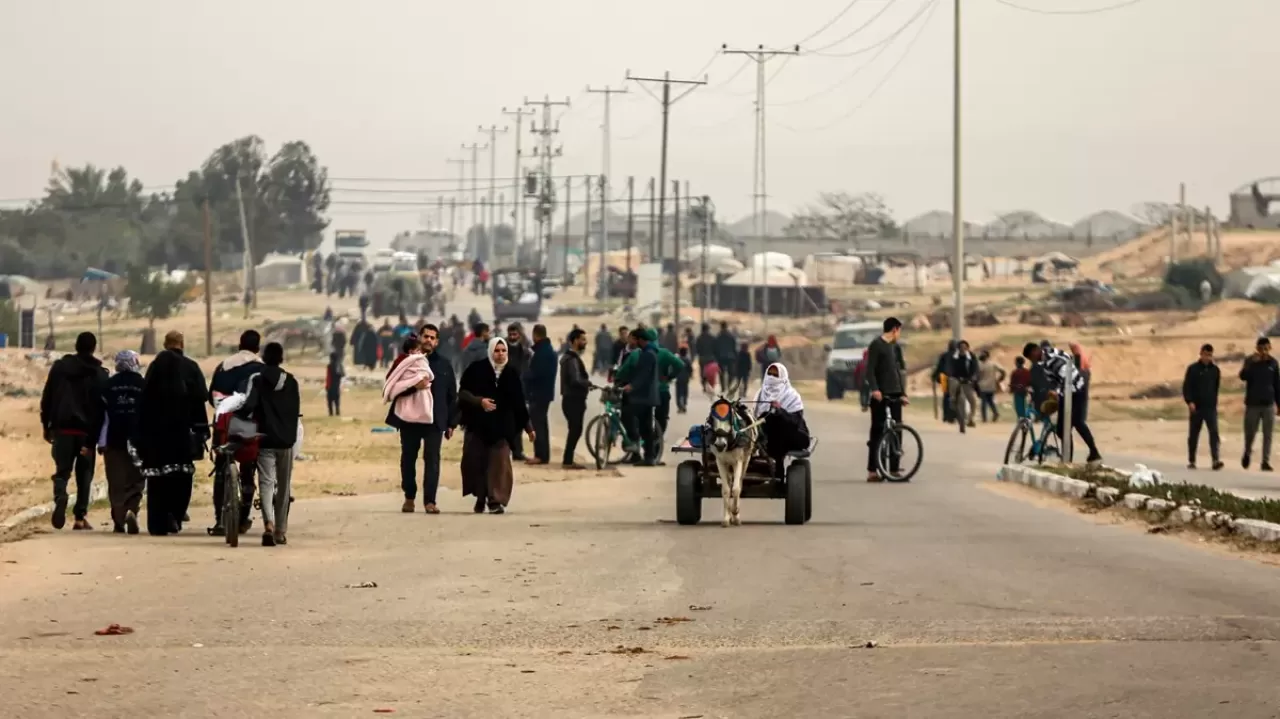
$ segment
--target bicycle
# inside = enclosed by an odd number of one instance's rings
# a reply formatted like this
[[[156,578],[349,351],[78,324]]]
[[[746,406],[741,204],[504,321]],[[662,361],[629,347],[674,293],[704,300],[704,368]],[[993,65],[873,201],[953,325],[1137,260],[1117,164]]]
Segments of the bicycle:
[[[908,482],[918,471],[923,461],[923,442],[915,429],[894,419],[891,410],[891,404],[902,400],[886,398],[884,404],[885,422],[883,434],[874,450],[876,454],[877,472],[884,480],[892,482]],[[917,448],[916,457],[913,465],[908,471],[904,471],[900,464],[905,453],[903,447],[903,434],[911,436]]]
[[[215,482],[222,482],[224,489],[222,516],[225,529],[225,542],[233,548],[238,547],[240,528],[242,498],[241,493],[242,489],[238,465],[235,459],[235,453],[242,447],[239,442],[229,439],[226,443],[214,448],[213,452]]]
[[[641,446],[640,440],[630,436],[622,419],[622,410],[623,394],[620,388],[612,387],[601,388],[601,400],[605,409],[587,423],[584,434],[587,439],[587,448],[595,463],[597,469],[604,469],[609,463],[609,455],[620,437],[624,446],[629,445]],[[664,454],[662,437],[658,437],[658,461]]]
[[[1039,412],[1030,409],[1026,416],[1020,417],[1010,437],[1004,457],[1004,464],[1019,464],[1034,458],[1038,464],[1043,464],[1048,455],[1062,456],[1059,440],[1051,413]],[[1041,422],[1041,427],[1038,438],[1035,435],[1035,422]],[[1031,446],[1028,452],[1027,444],[1030,439]]]

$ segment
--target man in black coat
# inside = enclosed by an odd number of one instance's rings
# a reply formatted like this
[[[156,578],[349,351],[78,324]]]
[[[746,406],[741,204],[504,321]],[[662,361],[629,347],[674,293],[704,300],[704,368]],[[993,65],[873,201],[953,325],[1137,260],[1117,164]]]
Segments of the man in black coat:
[[[94,354],[97,342],[95,334],[85,332],[76,337],[75,354],[68,354],[53,364],[47,377],[40,404],[40,418],[45,441],[51,444],[55,468],[53,478],[54,510],[51,518],[54,529],[62,529],[65,525],[68,498],[67,485],[74,472],[77,494],[74,510],[74,530],[92,530],[86,518],[95,466],[95,448],[104,420],[105,406],[102,395],[109,375]]]
[[[107,382],[103,392],[106,416],[105,427],[99,438],[98,446],[103,458],[108,486],[108,496],[115,533],[139,534],[138,516],[145,487],[145,480],[135,459],[138,440],[139,408],[141,404],[144,384],[139,356],[131,350],[123,350],[115,356],[115,373]]]
[[[715,340],[715,348],[716,360],[720,367],[721,390],[727,392],[728,387],[735,364],[738,344],[735,336],[730,330],[727,322],[721,321],[720,326],[720,331]]]
[[[247,392],[249,388],[249,379],[263,369],[264,365],[258,355],[261,349],[261,334],[254,330],[246,330],[240,337],[237,352],[221,362],[215,369],[209,380],[208,391],[210,404],[216,408],[218,400],[239,392]],[[242,462],[239,466],[242,493],[240,525],[241,531],[247,531],[252,525],[252,508],[257,468],[256,462]],[[225,530],[221,516],[225,489],[222,482],[213,482],[213,497],[215,521],[214,526],[207,531],[213,536],[225,536]]]
[[[593,364],[592,371],[601,374],[607,374],[610,367],[611,357],[611,351],[613,344],[612,336],[609,332],[606,324],[601,324],[599,331],[595,334]]]
[[[1255,353],[1246,358],[1238,377],[1245,383],[1245,414],[1244,421],[1245,449],[1242,459],[1242,466],[1247,469],[1250,465],[1253,442],[1260,425],[1263,434],[1261,471],[1271,472],[1270,456],[1275,418],[1280,411],[1280,366],[1270,353],[1271,347],[1268,337],[1257,338]]]
[[[1220,383],[1220,371],[1214,361],[1212,344],[1205,344],[1200,349],[1198,361],[1188,365],[1182,388],[1183,398],[1188,407],[1190,420],[1188,440],[1188,469],[1195,469],[1199,437],[1202,425],[1208,427],[1209,441],[1213,470],[1219,470],[1224,466],[1219,457],[1219,435],[1217,419],[1217,407]]]
[[[533,327],[534,344],[523,379],[528,401],[529,416],[535,432],[534,457],[526,461],[530,464],[546,464],[550,462],[549,417],[549,407],[554,400],[557,370],[557,357],[544,325],[538,324]]]
[[[274,546],[287,543],[286,535],[291,498],[291,481],[294,447],[297,441],[297,432],[300,416],[300,390],[296,379],[282,368],[284,349],[280,343],[273,342],[266,345],[262,354],[264,365],[251,384],[250,394],[243,411],[250,412],[261,434],[257,465],[261,486],[260,500],[264,524],[263,546]]]
[[[507,326],[508,363],[522,379],[528,366],[532,354],[529,342],[524,335],[522,325],[518,322],[513,322]],[[527,461],[528,459],[524,451],[524,444],[523,435],[516,433],[513,439],[511,449],[513,461]],[[526,395],[529,387],[525,386]]]
[[[592,386],[589,374],[581,357],[587,346],[586,333],[582,330],[573,330],[568,337],[569,348],[562,354],[560,361],[560,388],[562,400],[562,411],[566,419],[568,430],[562,465],[563,469],[586,469],[574,461],[576,446],[582,435],[588,395]],[[608,341],[607,332],[602,325],[602,332],[606,332],[606,342]],[[597,349],[597,357],[601,353]]]
[[[871,342],[867,349],[864,374],[868,389],[870,401],[871,424],[868,442],[867,482],[879,482],[884,478],[880,477],[877,454],[885,429],[886,407],[895,422],[901,422],[902,406],[909,404],[904,385],[903,359],[897,342],[901,334],[902,323],[895,316],[884,320],[882,335]],[[892,456],[890,473],[897,474],[900,457]]]
[[[979,405],[976,390],[979,364],[976,358],[971,352],[969,342],[959,339],[954,352],[947,359],[946,364],[947,386],[953,409],[958,419],[962,418],[966,421],[960,423],[960,430],[963,434],[967,427],[975,427],[974,416]],[[966,413],[964,403],[967,403],[968,409]]]

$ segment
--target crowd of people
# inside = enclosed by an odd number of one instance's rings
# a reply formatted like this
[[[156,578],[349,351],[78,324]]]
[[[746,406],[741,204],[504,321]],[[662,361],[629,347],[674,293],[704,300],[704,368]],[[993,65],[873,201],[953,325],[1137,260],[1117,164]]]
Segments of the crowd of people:
[[[260,333],[251,330],[242,334],[238,351],[219,365],[207,385],[199,364],[185,356],[185,339],[181,332],[167,333],[161,350],[143,372],[140,356],[128,349],[115,354],[112,374],[95,355],[98,339],[88,331],[77,336],[75,351],[52,364],[40,401],[40,420],[54,460],[52,527],[61,529],[66,525],[70,479],[75,478],[76,502],[72,508],[73,530],[93,530],[87,516],[97,456],[103,456],[113,530],[118,533],[138,534],[144,493],[146,502],[146,529],[154,537],[178,533],[188,521],[196,461],[203,457],[212,432],[208,412],[220,399],[238,394],[245,398],[237,414],[255,426],[255,457],[240,464],[244,492],[242,527],[249,527],[255,475],[261,486],[265,545],[285,543],[292,456],[297,440],[300,401],[297,381],[283,369],[284,349],[278,342],[261,347]],[[221,531],[221,485],[215,482],[215,520],[211,535]]]

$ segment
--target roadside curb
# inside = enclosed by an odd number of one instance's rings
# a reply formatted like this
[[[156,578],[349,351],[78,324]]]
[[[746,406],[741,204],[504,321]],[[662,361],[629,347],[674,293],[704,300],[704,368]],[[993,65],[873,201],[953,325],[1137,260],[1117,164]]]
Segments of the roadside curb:
[[[0,522],[0,531],[8,531],[52,512],[55,504],[49,503],[33,506],[15,514]],[[90,493],[90,505],[107,497],[107,487],[105,479],[92,483]],[[70,493],[68,499],[68,508],[73,507],[78,496],[74,493]]]
[[[1252,519],[1238,519],[1227,513],[1208,511],[1193,505],[1179,505],[1172,501],[1135,492],[1122,494],[1120,490],[1019,465],[1003,465],[997,474],[998,481],[1015,483],[1052,494],[1077,499],[1093,499],[1105,507],[1119,504],[1130,510],[1144,513],[1147,521],[1153,524],[1167,523],[1198,526],[1205,529],[1247,536],[1259,541],[1273,543],[1280,542],[1280,524]]]

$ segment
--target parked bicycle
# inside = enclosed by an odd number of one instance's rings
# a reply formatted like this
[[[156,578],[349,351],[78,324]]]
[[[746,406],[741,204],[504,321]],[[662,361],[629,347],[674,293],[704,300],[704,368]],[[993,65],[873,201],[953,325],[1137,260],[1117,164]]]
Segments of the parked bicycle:
[[[642,452],[640,439],[630,436],[622,419],[623,393],[620,388],[610,386],[601,388],[602,412],[589,421],[584,432],[587,439],[587,448],[595,463],[597,469],[602,469],[609,464],[609,458],[620,438],[624,446],[635,445],[638,449],[633,454],[638,456]],[[661,460],[664,453],[663,437],[657,437],[658,449],[657,459]]]
[[[1027,415],[1020,417],[1010,437],[1004,457],[1004,464],[1019,464],[1033,460],[1042,465],[1049,456],[1061,458],[1062,454],[1052,412],[1037,412],[1029,409]],[[1036,422],[1041,424],[1037,432]]]
[[[900,399],[887,399],[883,404],[885,419],[884,431],[877,445],[874,449],[878,473],[884,480],[892,482],[907,482],[919,471],[923,457],[923,443],[916,429],[894,420],[890,405],[895,402],[901,403]],[[915,447],[914,460],[908,460],[911,465],[909,469],[902,466],[903,460],[911,449],[908,442]]]

